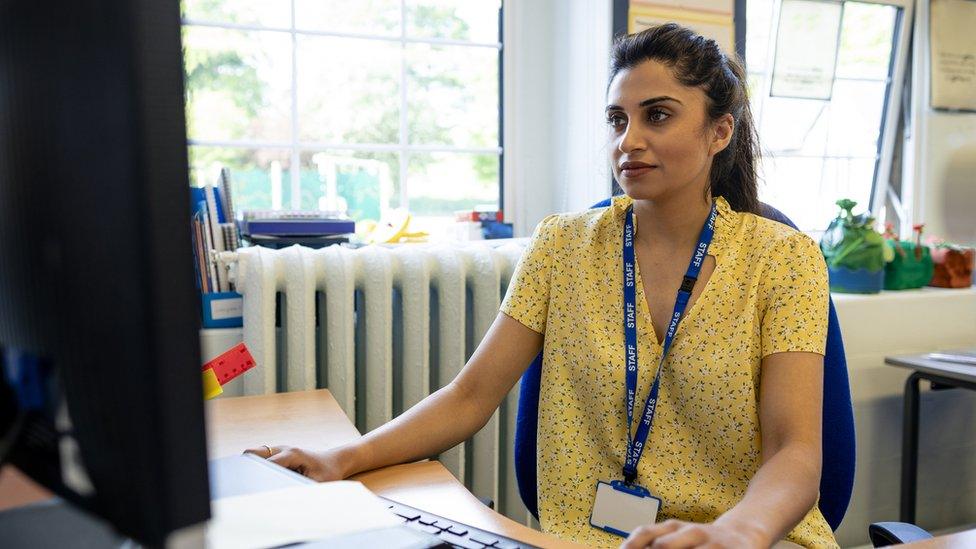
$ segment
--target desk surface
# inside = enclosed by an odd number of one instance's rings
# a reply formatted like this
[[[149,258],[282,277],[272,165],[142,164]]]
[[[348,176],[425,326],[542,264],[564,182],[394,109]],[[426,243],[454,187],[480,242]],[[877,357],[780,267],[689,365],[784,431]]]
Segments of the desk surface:
[[[922,354],[900,355],[885,358],[886,364],[915,370],[923,373],[976,383],[976,366],[932,359],[926,357],[927,353]],[[965,349],[972,353],[975,349]],[[953,351],[946,351],[950,355]]]
[[[356,439],[360,435],[328,391],[318,390],[257,396],[216,399],[207,403],[208,442],[210,457],[215,458],[240,453],[243,449],[263,445],[287,445],[320,449],[337,446]],[[476,498],[438,461],[427,461],[385,468],[352,476],[377,494],[445,517],[542,547],[584,547],[549,536],[511,520],[487,508]]]

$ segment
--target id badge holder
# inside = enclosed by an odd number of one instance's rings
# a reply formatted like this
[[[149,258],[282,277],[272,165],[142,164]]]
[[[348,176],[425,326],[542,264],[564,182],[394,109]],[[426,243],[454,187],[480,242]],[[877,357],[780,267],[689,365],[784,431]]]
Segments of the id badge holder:
[[[627,537],[635,529],[640,526],[655,523],[657,514],[661,504],[661,500],[650,493],[647,489],[637,485],[628,485],[619,480],[608,482],[598,481],[595,500],[590,520],[590,524],[594,527],[622,537]]]

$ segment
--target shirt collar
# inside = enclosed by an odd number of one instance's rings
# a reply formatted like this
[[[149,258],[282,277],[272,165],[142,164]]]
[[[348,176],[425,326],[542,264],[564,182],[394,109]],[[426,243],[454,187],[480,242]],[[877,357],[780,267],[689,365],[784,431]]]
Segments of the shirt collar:
[[[729,237],[737,218],[737,213],[731,207],[724,197],[720,196],[716,198],[717,217],[715,224],[715,230],[712,242],[709,248],[709,255],[718,256],[726,249]],[[618,220],[622,231],[624,216],[626,211],[633,203],[633,199],[625,194],[613,197],[610,207],[614,214],[614,218]]]

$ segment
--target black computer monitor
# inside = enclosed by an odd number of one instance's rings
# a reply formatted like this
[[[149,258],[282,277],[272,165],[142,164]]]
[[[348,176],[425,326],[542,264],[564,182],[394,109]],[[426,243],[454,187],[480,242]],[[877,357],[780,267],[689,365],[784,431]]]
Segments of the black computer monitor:
[[[189,200],[179,2],[175,0],[0,0],[0,350],[8,384],[0,394],[0,456],[72,503],[105,518],[122,533],[151,546],[164,545],[172,532],[206,521],[210,512],[198,337],[199,301],[194,285],[188,216]]]

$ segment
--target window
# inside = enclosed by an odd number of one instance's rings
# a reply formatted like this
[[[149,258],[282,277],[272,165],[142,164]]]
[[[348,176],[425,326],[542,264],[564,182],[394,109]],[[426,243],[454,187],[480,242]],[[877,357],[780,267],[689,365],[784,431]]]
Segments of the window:
[[[231,168],[237,209],[344,209],[353,219],[377,219],[391,208],[409,208],[421,228],[445,221],[458,209],[500,204],[500,0],[183,0],[189,151],[193,184],[211,183],[222,165]]]
[[[783,211],[804,231],[823,231],[837,212],[836,199],[849,198],[858,202],[857,212],[871,207],[876,217],[882,218],[880,210],[887,192],[909,32],[906,26],[908,6],[894,2],[882,3],[841,1],[839,38],[830,96],[827,100],[771,96],[771,75],[782,0],[750,0],[747,5],[746,61],[752,104],[763,153],[761,200]],[[837,10],[837,1],[809,2],[803,11],[806,18],[818,4],[825,10]]]

